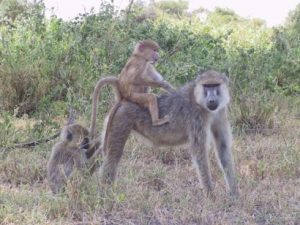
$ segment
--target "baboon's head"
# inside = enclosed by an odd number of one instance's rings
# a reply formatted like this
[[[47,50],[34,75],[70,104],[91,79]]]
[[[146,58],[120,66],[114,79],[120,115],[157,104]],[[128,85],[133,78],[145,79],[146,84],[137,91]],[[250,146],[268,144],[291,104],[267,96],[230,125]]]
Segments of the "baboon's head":
[[[61,136],[62,140],[67,142],[69,146],[76,147],[82,149],[89,149],[89,130],[84,127],[78,124],[73,124],[71,125],[65,126],[62,132]]]
[[[227,76],[223,74],[221,74],[213,70],[209,70],[198,76],[196,80],[196,85],[194,91],[195,101],[201,106],[207,110],[212,112],[216,112],[221,109],[225,107],[229,102],[230,100],[228,88],[228,81],[229,83]]]
[[[142,40],[144,41],[140,41],[137,43],[133,53],[134,55],[138,55],[143,58],[150,62],[156,63],[155,62],[159,59],[159,55],[158,51],[160,47],[155,41],[149,40]]]

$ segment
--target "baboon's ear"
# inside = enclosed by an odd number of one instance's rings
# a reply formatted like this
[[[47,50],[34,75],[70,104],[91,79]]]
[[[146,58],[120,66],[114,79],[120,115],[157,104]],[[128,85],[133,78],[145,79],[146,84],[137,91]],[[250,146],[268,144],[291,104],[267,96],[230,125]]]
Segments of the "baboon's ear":
[[[138,44],[138,48],[140,52],[143,52],[145,48],[145,44],[143,42],[139,42]]]
[[[72,141],[73,137],[72,133],[69,131],[67,131],[66,139],[69,141]]]
[[[199,82],[200,81],[202,77],[202,73],[199,73],[196,77],[196,82]]]

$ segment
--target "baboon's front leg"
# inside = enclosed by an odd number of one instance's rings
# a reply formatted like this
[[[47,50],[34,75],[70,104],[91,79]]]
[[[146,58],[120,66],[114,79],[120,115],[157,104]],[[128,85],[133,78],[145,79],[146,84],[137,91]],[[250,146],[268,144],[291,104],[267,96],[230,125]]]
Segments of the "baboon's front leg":
[[[200,179],[201,180],[207,194],[207,195],[211,195],[213,190],[213,185],[212,181],[210,168],[208,158],[208,136],[206,132],[202,132],[202,135],[195,137],[191,137],[191,148],[192,159],[195,166]]]
[[[232,136],[231,131],[230,125],[226,117],[226,115],[223,115],[218,118],[213,124],[212,129],[215,142],[220,163],[224,173],[227,185],[232,196],[238,196],[238,191],[235,174],[234,167],[233,159],[231,149]]]

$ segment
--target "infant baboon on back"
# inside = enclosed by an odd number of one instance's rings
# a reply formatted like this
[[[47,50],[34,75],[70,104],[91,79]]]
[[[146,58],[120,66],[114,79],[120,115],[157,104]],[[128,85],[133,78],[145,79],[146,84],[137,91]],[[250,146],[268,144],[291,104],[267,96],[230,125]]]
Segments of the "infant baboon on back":
[[[47,176],[50,188],[54,194],[58,193],[63,190],[63,188],[67,180],[72,174],[75,169],[81,171],[88,167],[87,166],[88,159],[92,156],[95,151],[100,145],[100,141],[95,141],[95,143],[90,143],[89,132],[86,128],[78,124],[73,124],[71,125],[65,126],[61,133],[60,138],[61,140],[53,146],[51,155],[47,165]]]

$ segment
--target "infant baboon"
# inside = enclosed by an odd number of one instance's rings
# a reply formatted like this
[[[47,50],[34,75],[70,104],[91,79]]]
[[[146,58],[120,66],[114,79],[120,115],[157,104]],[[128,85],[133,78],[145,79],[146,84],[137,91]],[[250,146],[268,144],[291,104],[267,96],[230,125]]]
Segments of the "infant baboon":
[[[54,194],[59,193],[63,188],[67,180],[72,174],[75,169],[81,171],[88,168],[88,159],[92,157],[95,151],[100,145],[100,141],[95,141],[95,143],[90,143],[89,131],[84,127],[78,124],[74,124],[65,126],[61,133],[61,140],[53,146],[51,155],[47,165],[47,178],[51,189]]]
[[[115,89],[115,93],[117,101],[110,112],[107,121],[107,129],[109,129],[111,121],[123,100],[131,101],[149,109],[153,125],[158,126],[163,124],[169,122],[169,118],[167,114],[162,118],[160,118],[157,103],[157,98],[155,94],[149,93],[150,87],[160,87],[169,92],[174,92],[175,90],[173,86],[164,80],[160,73],[158,73],[153,64],[159,59],[158,48],[159,50],[159,45],[155,42],[151,40],[144,40],[137,43],[133,52],[119,75],[119,78],[109,76],[98,81],[94,89],[93,95],[91,120],[90,131],[92,140],[95,136],[97,109],[98,101],[100,94],[102,88],[107,85],[112,85]],[[102,149],[105,154],[106,151],[107,137],[104,136]]]
[[[197,77],[195,81],[190,82],[174,93],[162,95],[158,99],[159,111],[162,117],[169,114],[170,122],[159,126],[153,126],[149,111],[137,104],[123,101],[112,119],[109,129],[104,128],[103,131],[107,131],[107,152],[100,170],[100,178],[103,183],[112,183],[115,179],[118,164],[122,156],[124,146],[131,131],[134,131],[143,136],[157,146],[173,146],[188,143],[190,147],[190,152],[197,171],[205,189],[208,195],[212,193],[213,187],[208,157],[209,147],[211,142],[215,142],[216,152],[226,179],[227,186],[231,195],[238,196],[238,190],[235,177],[233,159],[231,151],[231,130],[227,115],[227,106],[230,100],[228,88],[228,78],[224,75],[212,70],[210,70]]]
[[[159,54],[158,51],[160,47],[157,43],[151,40],[144,40],[138,42],[131,56],[128,60],[126,64],[119,75],[119,84],[120,90],[122,97],[128,100],[148,108],[151,116],[153,126],[158,126],[169,122],[169,116],[159,117],[159,111],[157,103],[157,97],[153,93],[149,93],[149,87],[161,87],[170,92],[176,91],[168,82],[167,83],[153,65],[159,58]]]

